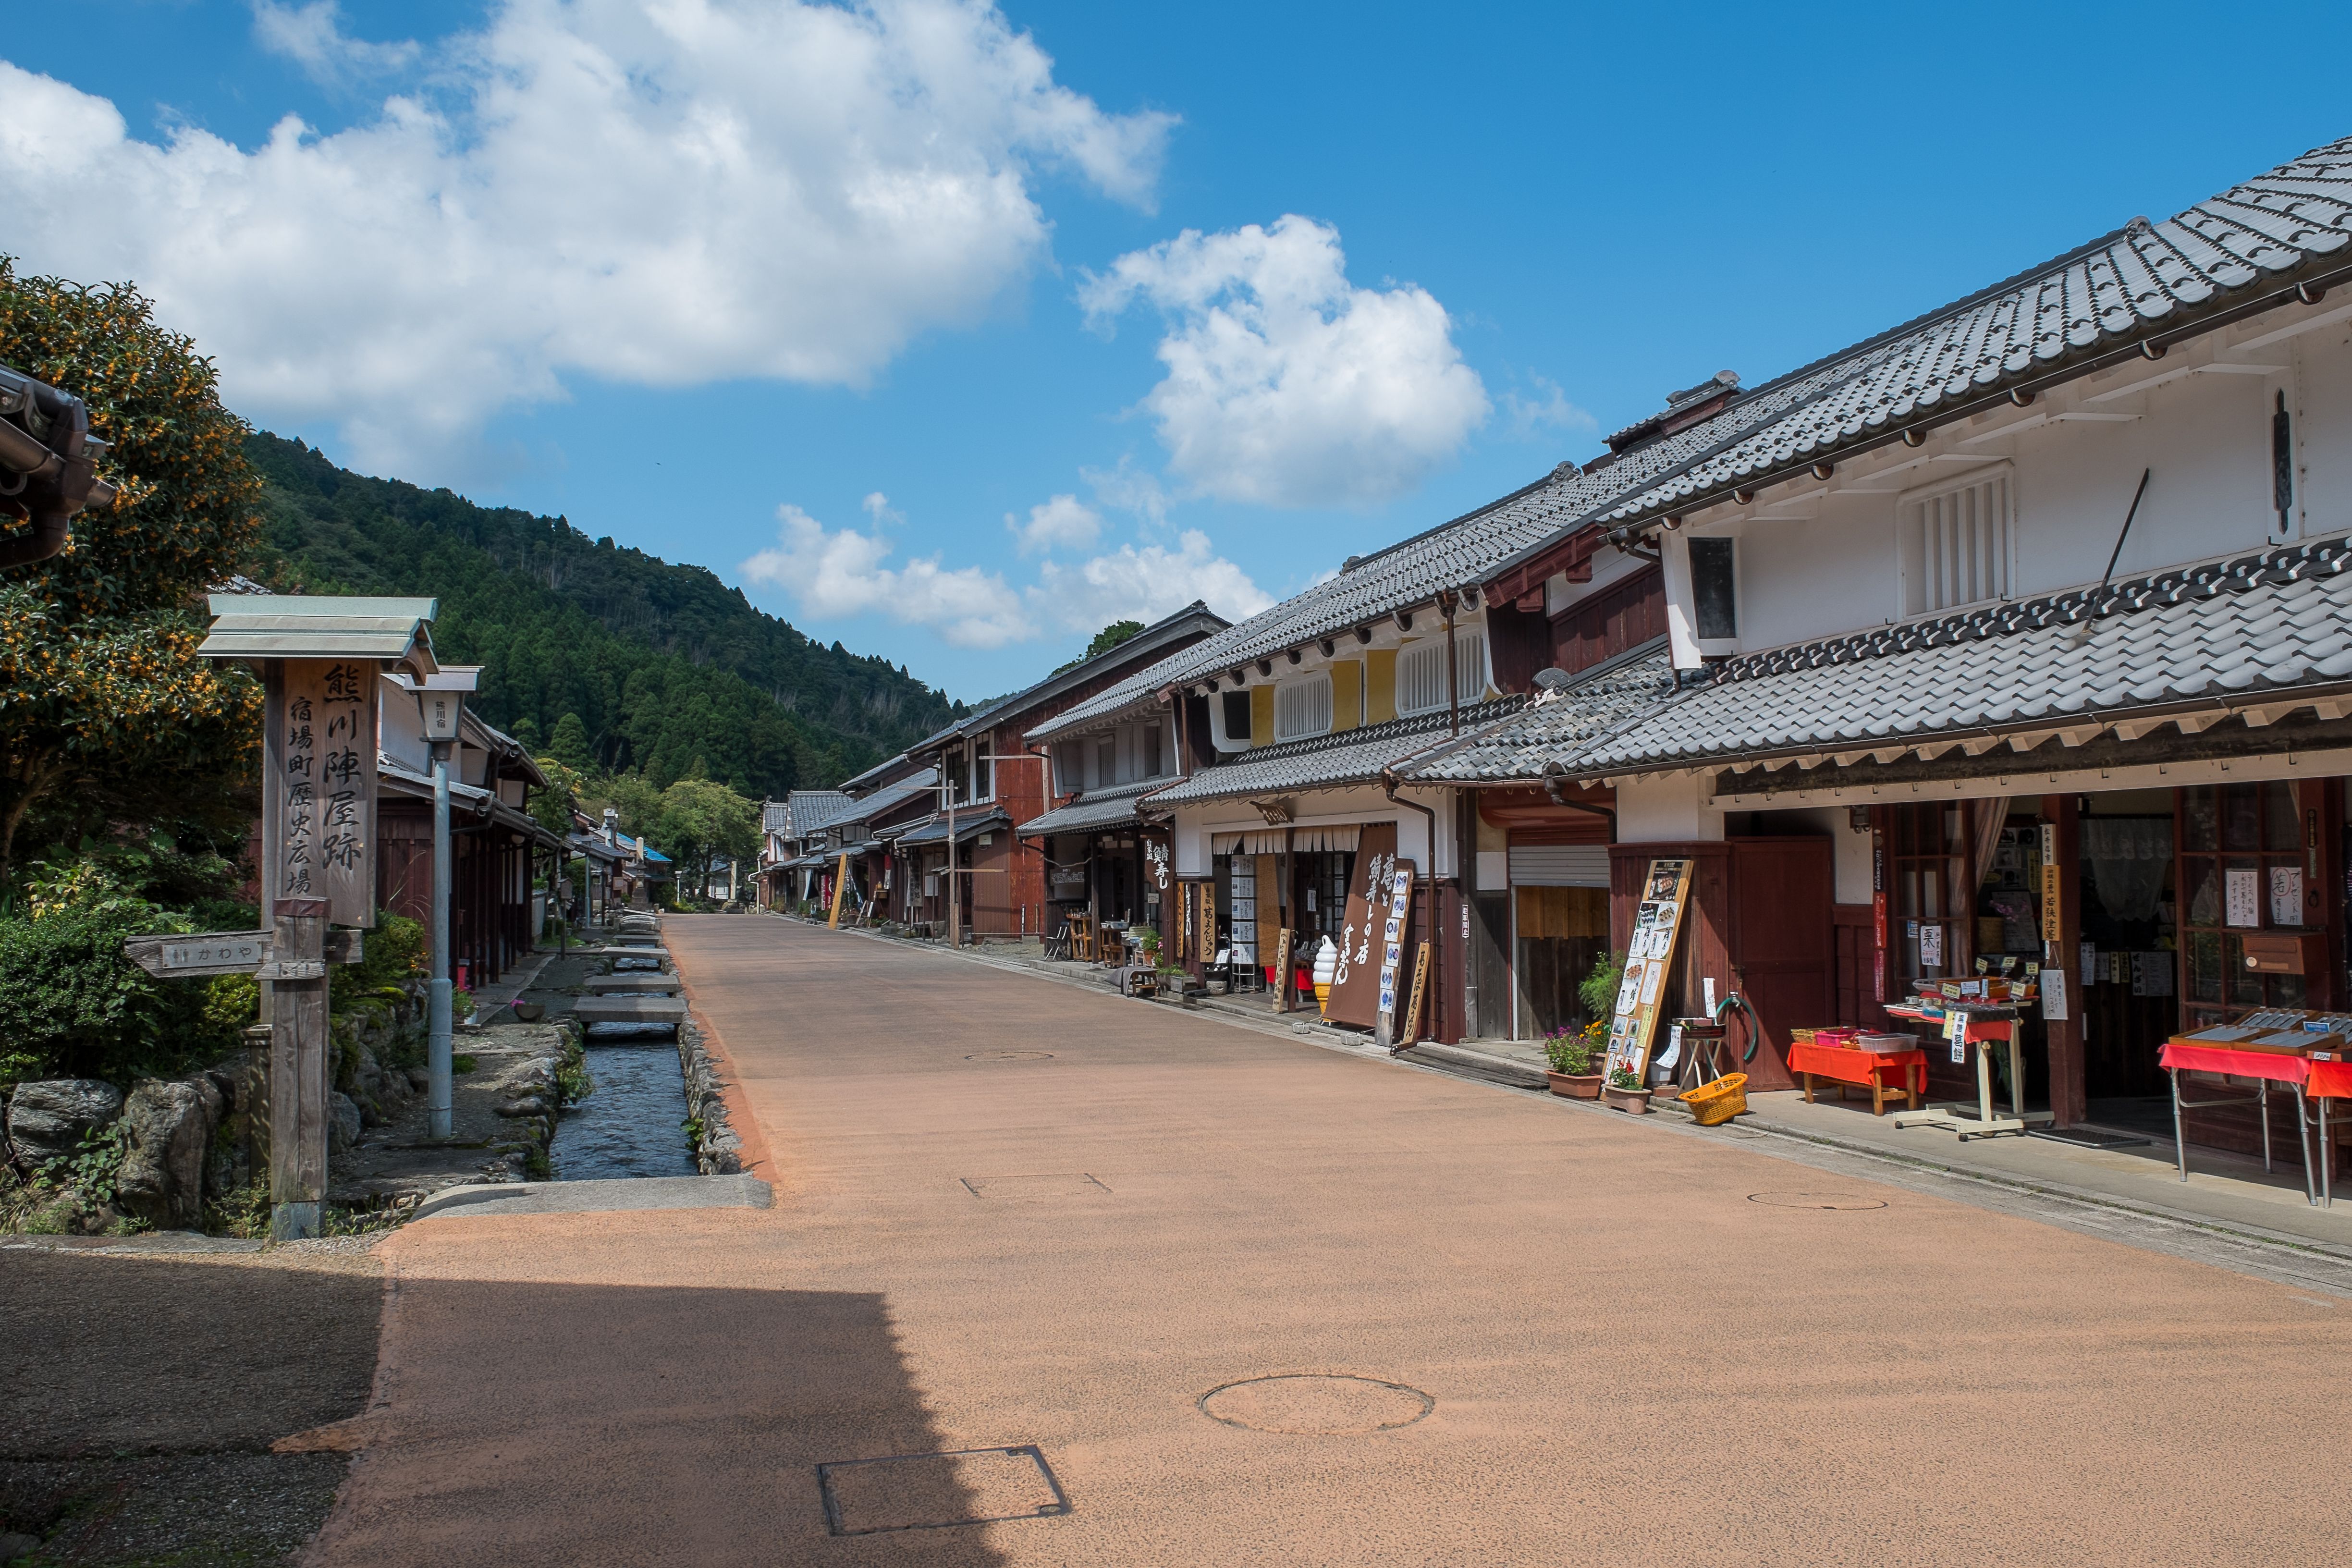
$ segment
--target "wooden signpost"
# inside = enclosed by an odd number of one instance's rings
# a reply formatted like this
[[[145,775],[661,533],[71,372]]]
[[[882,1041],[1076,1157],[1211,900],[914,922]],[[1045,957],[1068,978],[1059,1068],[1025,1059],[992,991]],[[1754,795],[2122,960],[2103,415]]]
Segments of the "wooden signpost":
[[[1273,1012],[1281,1013],[1289,1011],[1292,988],[1292,954],[1296,933],[1291,928],[1284,927],[1278,931],[1276,951],[1271,1005]]]
[[[1405,1022],[1398,1034],[1396,1048],[1401,1050],[1417,1041],[1420,1037],[1422,1014],[1429,979],[1430,944],[1424,942],[1418,944]]]
[[[215,620],[203,656],[258,665],[264,679],[261,882],[266,931],[139,938],[126,945],[131,956],[152,973],[185,977],[249,971],[263,981],[270,1044],[268,1082],[273,1237],[287,1238],[318,1234],[327,1189],[327,1110],[331,1074],[327,1011],[327,965],[360,960],[359,929],[373,925],[379,671],[387,665],[428,677],[436,672],[427,629],[437,607],[434,600],[217,595],[210,599]]]
[[[1646,1073],[1663,998],[1663,985],[1671,968],[1679,930],[1688,900],[1694,862],[1680,858],[1652,860],[1638,908],[1609,1037],[1606,1071],[1612,1076],[1621,1068],[1631,1070],[1638,1079]]]

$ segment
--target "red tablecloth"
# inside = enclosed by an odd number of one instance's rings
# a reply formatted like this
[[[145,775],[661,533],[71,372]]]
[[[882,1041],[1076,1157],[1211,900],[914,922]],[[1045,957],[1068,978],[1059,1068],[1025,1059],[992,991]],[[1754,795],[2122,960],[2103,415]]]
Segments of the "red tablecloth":
[[[2168,1043],[2159,1053],[2159,1067],[2164,1068],[2268,1079],[2290,1084],[2304,1085],[2315,1065],[2327,1066],[2343,1064],[2312,1064],[2307,1058],[2267,1052],[2237,1050],[2222,1045]]]
[[[1926,1094],[1927,1059],[1925,1050],[1875,1052],[1792,1042],[1787,1052],[1787,1066],[1791,1074],[1808,1074],[1866,1087],[1880,1083],[1892,1087],[1907,1080],[1912,1093]]]
[[[2324,1062],[2309,1059],[2306,1063],[2309,1077],[2305,1086],[2306,1094],[2316,1097],[2352,1099],[2352,1061]]]

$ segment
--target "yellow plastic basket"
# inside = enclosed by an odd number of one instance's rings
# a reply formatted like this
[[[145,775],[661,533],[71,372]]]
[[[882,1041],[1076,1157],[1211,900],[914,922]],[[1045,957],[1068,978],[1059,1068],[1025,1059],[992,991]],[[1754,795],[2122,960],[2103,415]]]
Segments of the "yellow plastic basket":
[[[1747,1074],[1731,1073],[1677,1097],[1689,1107],[1696,1121],[1703,1126],[1713,1126],[1727,1121],[1748,1110],[1745,1090]]]

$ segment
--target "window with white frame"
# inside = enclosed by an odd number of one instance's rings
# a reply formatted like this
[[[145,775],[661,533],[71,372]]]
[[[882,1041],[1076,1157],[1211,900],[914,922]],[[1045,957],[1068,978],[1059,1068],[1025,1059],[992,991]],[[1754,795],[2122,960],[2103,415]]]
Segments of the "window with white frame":
[[[1281,742],[1328,733],[1332,717],[1331,680],[1328,670],[1283,682],[1276,688],[1275,738]]]
[[[1446,639],[1440,636],[1405,646],[1400,650],[1396,668],[1396,706],[1400,716],[1424,713],[1447,707],[1446,675],[1448,653]],[[1454,639],[1456,700],[1464,704],[1482,700],[1487,683],[1485,638],[1480,631],[1457,630]]]
[[[2011,476],[2007,464],[1990,471],[1979,471],[1959,481],[1905,495],[1898,504],[1897,541],[1902,616],[1924,615],[2010,596],[2014,551],[2014,512]]]

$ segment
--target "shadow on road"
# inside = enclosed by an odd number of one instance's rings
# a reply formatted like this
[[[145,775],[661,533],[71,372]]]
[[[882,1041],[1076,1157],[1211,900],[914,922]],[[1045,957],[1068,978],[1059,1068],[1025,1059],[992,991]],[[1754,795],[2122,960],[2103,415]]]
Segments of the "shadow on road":
[[[882,1297],[864,1293],[559,1285],[402,1278],[385,1324],[386,1389],[391,1398],[310,1563],[420,1565],[685,1562],[703,1565],[814,1562],[917,1563],[982,1568],[1001,1561],[974,1521],[1029,1510],[1041,1493],[1013,1458],[850,1467],[835,1488],[838,1519],[829,1523],[818,1466],[1025,1441],[1017,1432],[953,1443],[942,1435],[908,1373]],[[1007,1528],[1053,1529],[1044,1519]]]

